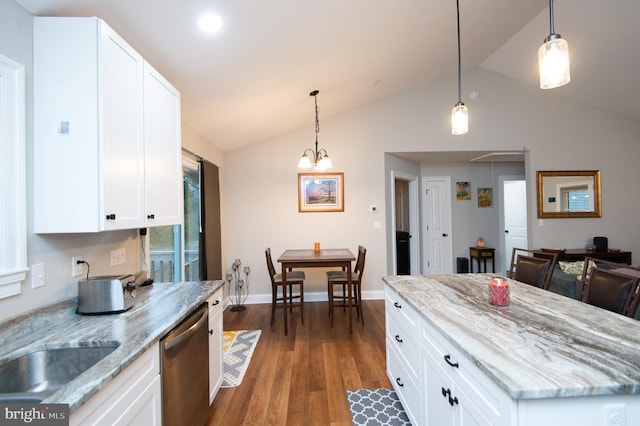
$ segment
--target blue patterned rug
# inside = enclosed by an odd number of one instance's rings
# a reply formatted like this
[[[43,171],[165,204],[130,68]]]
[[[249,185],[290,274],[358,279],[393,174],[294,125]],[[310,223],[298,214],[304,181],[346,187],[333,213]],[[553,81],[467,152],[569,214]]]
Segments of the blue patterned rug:
[[[391,389],[380,388],[378,389],[366,389],[351,391],[347,391],[347,396],[351,412],[354,425],[378,426],[382,425],[405,426],[412,426],[395,391]]]

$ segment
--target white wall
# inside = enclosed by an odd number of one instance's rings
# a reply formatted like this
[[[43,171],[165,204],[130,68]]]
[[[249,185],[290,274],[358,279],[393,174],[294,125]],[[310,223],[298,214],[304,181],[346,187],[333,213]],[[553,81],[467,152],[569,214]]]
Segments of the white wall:
[[[470,133],[463,136],[450,136],[449,112],[456,100],[456,81],[454,76],[326,120],[320,119],[319,145],[329,151],[336,171],[345,173],[345,213],[297,213],[297,161],[303,150],[314,145],[313,116],[305,128],[228,153],[225,159],[228,248],[227,267],[234,258],[242,258],[243,264],[252,266],[251,295],[271,294],[263,250],[270,245],[276,259],[285,248],[310,248],[316,239],[325,247],[348,247],[355,250],[360,243],[368,248],[363,290],[377,294],[382,290],[381,276],[387,274],[387,230],[373,230],[372,223],[375,219],[385,223],[387,213],[384,208],[386,180],[384,162],[384,152],[508,150],[529,150],[527,173],[530,213],[531,247],[583,247],[595,235],[608,235],[610,247],[634,251],[636,264],[640,259],[640,229],[636,219],[640,206],[640,199],[630,194],[633,184],[639,182],[640,124],[562,97],[554,93],[527,86],[489,71],[476,69],[464,72],[463,91],[478,90],[481,99],[474,101],[464,99],[470,109]],[[598,169],[602,171],[603,217],[599,219],[545,219],[542,225],[535,216],[535,170],[568,170],[572,169]],[[306,287],[320,295],[326,292],[324,270],[319,270],[307,278]],[[369,211],[369,205],[378,205],[380,210],[374,218]],[[474,242],[477,236],[475,232],[464,239]]]

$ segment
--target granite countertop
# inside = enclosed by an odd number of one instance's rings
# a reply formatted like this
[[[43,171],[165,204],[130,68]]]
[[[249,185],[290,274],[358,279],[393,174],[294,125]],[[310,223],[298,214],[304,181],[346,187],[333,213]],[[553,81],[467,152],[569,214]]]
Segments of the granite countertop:
[[[117,349],[42,402],[69,404],[70,414],[76,410],[92,396],[186,317],[223,285],[224,281],[200,281],[202,282],[158,283],[136,289],[136,301],[132,308],[123,313],[104,315],[76,315],[77,304],[73,299],[30,312],[0,325],[0,363],[7,361],[32,351],[48,348],[87,346],[96,346],[116,341],[120,343]]]
[[[640,322],[536,287],[510,280],[511,301],[508,306],[499,307],[488,304],[488,283],[495,274],[456,274],[423,276],[386,276],[382,279],[449,341],[465,354],[500,387],[514,399],[528,399],[623,394],[640,394]]]

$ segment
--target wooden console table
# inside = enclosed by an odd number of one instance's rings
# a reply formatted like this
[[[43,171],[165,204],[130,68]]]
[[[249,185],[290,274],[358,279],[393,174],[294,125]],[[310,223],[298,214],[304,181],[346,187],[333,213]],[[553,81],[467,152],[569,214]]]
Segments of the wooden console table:
[[[495,273],[495,248],[490,248],[470,247],[470,272],[473,273],[473,263],[474,257],[478,264],[478,271],[487,273],[487,266],[486,264],[487,260],[491,260],[492,263],[493,273]],[[481,264],[481,260],[484,267],[484,272],[482,269]]]
[[[584,260],[585,257],[590,257],[603,260],[620,263],[631,264],[632,262],[632,252],[626,251],[592,251],[584,249],[567,249],[558,253],[558,261],[579,261]]]

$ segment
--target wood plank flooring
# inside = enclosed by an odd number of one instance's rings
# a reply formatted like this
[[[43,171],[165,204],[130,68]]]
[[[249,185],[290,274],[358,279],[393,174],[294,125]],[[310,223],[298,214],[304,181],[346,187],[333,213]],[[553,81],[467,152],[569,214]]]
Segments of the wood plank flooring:
[[[238,387],[220,389],[210,409],[208,425],[351,425],[351,417],[345,391],[355,389],[392,388],[386,374],[384,300],[363,301],[365,327],[361,325],[354,312],[353,335],[349,334],[347,313],[339,308],[335,309],[334,324],[331,328],[327,302],[305,303],[304,325],[300,320],[299,310],[294,308],[293,314],[289,316],[289,335],[284,337],[282,309],[277,309],[274,324],[270,327],[271,305],[247,305],[247,310],[239,312],[224,311],[224,330],[262,330],[261,336],[242,382]]]

